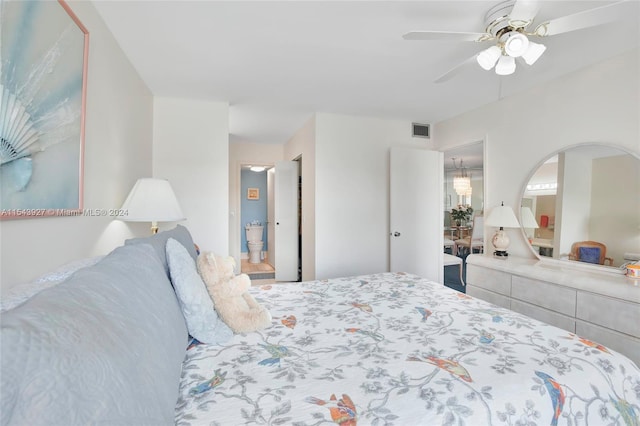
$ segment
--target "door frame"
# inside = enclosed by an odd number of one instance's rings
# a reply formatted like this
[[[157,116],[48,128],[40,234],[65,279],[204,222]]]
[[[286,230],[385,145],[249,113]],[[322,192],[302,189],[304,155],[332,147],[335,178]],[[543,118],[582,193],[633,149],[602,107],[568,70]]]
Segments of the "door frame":
[[[442,146],[437,149],[445,155],[448,152],[466,148],[478,144],[482,144],[483,179],[483,193],[482,210],[486,218],[488,206],[491,206],[489,197],[487,192],[488,184],[488,175],[486,171],[488,168],[488,158],[487,154],[488,150],[488,135],[485,135],[483,138],[471,141],[468,141],[454,145],[446,146]],[[493,235],[494,234],[488,235],[488,233],[484,231],[484,248],[486,254],[488,246],[487,245]],[[448,157],[445,156],[444,161],[445,163],[451,160],[450,156]],[[446,178],[445,173],[443,175],[443,185]],[[443,221],[443,229],[444,227],[444,219]]]
[[[234,205],[229,204],[232,209],[230,213],[229,224],[229,240],[230,242],[229,255],[233,257],[236,263],[235,273],[241,273],[241,254],[242,250],[241,243],[242,239],[241,232],[241,203],[242,199],[241,180],[241,175],[242,167],[250,165],[259,166],[270,168],[276,165],[272,162],[267,162],[239,160],[235,163],[233,175],[236,183],[235,187],[237,191],[236,198]]]
[[[241,235],[242,229],[241,222],[241,204],[243,195],[241,189],[241,177],[242,167],[250,165],[259,166],[263,166],[269,168],[275,168],[275,161],[268,162],[260,161],[249,161],[244,159],[235,161],[230,167],[233,167],[232,173],[230,173],[231,178],[235,181],[236,195],[235,203],[229,202],[230,211],[229,216],[229,256],[233,257],[236,263],[235,273],[239,274],[241,271],[241,256],[242,250],[241,243],[242,239]],[[299,162],[299,172],[302,165],[302,154],[289,161],[295,161]],[[287,161],[285,160],[277,160],[280,161]],[[304,209],[304,205],[301,207]]]

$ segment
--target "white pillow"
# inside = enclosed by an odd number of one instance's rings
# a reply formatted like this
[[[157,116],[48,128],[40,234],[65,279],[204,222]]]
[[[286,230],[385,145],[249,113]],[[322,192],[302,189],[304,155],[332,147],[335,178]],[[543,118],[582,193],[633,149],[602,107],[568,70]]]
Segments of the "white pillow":
[[[220,344],[226,342],[233,336],[233,332],[218,316],[215,310],[214,305],[198,272],[195,262],[184,246],[175,239],[169,238],[166,244],[166,254],[171,277],[187,326],[190,335],[202,343],[211,344]]]

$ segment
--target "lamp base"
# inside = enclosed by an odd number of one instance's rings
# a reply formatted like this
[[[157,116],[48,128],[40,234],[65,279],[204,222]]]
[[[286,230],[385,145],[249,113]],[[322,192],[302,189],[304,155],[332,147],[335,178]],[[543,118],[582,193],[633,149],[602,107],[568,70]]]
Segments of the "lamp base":
[[[506,250],[509,245],[509,239],[506,233],[502,227],[496,232],[497,233],[493,236],[492,243],[495,249],[494,253],[494,257],[506,259],[509,256]]]

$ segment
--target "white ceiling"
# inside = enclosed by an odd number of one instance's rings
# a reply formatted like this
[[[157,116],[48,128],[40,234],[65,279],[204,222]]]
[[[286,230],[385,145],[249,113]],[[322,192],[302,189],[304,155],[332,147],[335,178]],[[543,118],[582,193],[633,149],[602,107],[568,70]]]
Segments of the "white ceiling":
[[[443,152],[444,162],[444,172],[457,170],[461,168],[461,159],[462,161],[462,166],[470,171],[482,171],[484,163],[483,154],[484,153],[483,146],[483,142],[476,143],[469,144],[447,151]],[[453,160],[455,157],[455,167]]]
[[[230,1],[132,1],[96,0],[95,6],[129,58],[154,95],[230,102],[230,140],[266,143],[284,143],[315,111],[401,119],[424,123],[434,123],[639,46],[640,34],[639,0],[631,0],[633,11],[621,22],[546,38],[547,52],[531,67],[519,63],[515,74],[504,77],[483,70],[474,63],[450,81],[438,85],[432,82],[450,69],[490,45],[486,43],[439,41],[405,41],[401,35],[416,30],[484,31],[484,15],[497,1]],[[548,1],[543,1],[534,25],[542,21],[611,3],[607,1]]]

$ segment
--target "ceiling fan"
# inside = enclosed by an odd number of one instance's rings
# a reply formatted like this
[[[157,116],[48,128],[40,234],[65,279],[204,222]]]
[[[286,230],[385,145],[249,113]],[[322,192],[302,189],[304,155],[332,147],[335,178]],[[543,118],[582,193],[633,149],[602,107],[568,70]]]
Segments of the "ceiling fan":
[[[495,44],[464,61],[437,79],[436,83],[444,82],[456,75],[467,65],[475,62],[487,71],[495,68],[496,75],[508,75],[514,73],[516,68],[516,58],[520,58],[528,65],[532,65],[539,59],[546,49],[544,45],[531,40],[555,35],[612,22],[623,18],[634,0],[625,0],[546,21],[532,26],[540,7],[541,0],[508,0],[497,4],[485,14],[485,32],[419,31],[413,31],[403,35],[404,40],[432,40],[488,42],[493,40]]]

